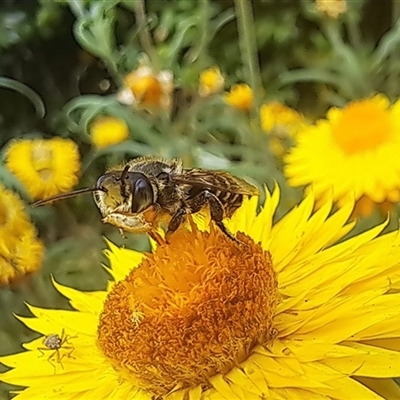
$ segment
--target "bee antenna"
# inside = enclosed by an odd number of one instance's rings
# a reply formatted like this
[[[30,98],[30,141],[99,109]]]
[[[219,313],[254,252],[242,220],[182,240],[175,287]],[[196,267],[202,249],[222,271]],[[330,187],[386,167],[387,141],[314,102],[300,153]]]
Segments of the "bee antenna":
[[[65,193],[64,193],[50,197],[37,201],[32,204],[32,207],[37,207],[45,205],[53,202],[70,198],[75,197],[81,194],[97,192],[97,191],[101,191],[105,192],[107,191],[105,188],[101,187],[97,187],[95,188],[85,188]]]
[[[125,167],[122,173],[120,178],[118,178],[122,181],[124,181],[129,171],[130,166],[128,165],[126,166]]]

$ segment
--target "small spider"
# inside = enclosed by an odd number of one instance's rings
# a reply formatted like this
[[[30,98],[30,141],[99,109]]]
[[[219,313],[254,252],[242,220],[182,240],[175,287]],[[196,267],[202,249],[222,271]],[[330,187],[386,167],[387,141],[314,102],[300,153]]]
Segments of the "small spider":
[[[78,337],[65,334],[65,329],[62,329],[61,336],[57,334],[51,334],[44,337],[43,342],[44,347],[39,347],[38,349],[41,353],[41,357],[45,355],[45,351],[51,351],[51,353],[47,359],[48,362],[52,365],[54,369],[54,373],[56,373],[56,365],[51,361],[55,357],[56,362],[61,365],[62,369],[64,369],[63,365],[62,360],[65,356],[75,358],[70,355],[75,349],[68,340]],[[60,349],[68,350],[63,354],[60,353]]]

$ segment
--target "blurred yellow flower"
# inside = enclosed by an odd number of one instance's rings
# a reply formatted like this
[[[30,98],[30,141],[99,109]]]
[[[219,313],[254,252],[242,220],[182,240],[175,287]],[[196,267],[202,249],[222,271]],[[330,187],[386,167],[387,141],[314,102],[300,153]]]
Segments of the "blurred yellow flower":
[[[371,204],[384,204],[386,208],[388,203],[397,203],[400,199],[400,99],[391,106],[386,96],[378,95],[371,98],[352,102],[342,109],[333,108],[328,111],[327,118],[305,128],[297,137],[297,143],[286,159],[285,173],[291,186],[309,185],[309,190],[312,190],[320,201],[324,202],[326,197],[333,195],[333,199],[341,205],[346,202],[349,196],[354,197],[358,201],[363,199],[363,206],[356,207],[356,211],[368,212],[372,211]],[[372,201],[367,208],[364,196]]]
[[[253,105],[254,97],[253,92],[249,85],[245,84],[236,84],[231,88],[230,92],[225,95],[225,100],[229,105],[242,111],[249,111]]]
[[[341,14],[343,14],[347,12],[347,1],[345,0],[316,0],[316,6],[318,11],[322,13],[327,15],[329,17],[334,19],[338,18]]]
[[[157,246],[150,255],[109,244],[110,272],[114,279],[107,291],[83,292],[53,282],[77,311],[45,309],[29,306],[34,318],[18,317],[30,328],[47,336],[51,333],[70,339],[56,351],[43,350],[43,337],[23,345],[28,351],[1,357],[0,361],[12,369],[0,375],[0,381],[28,387],[17,391],[16,400],[47,399],[150,399],[178,400],[191,399],[349,399],[400,398],[400,389],[391,378],[400,375],[400,234],[396,232],[380,236],[385,224],[347,240],[342,239],[355,225],[347,223],[353,207],[349,205],[333,213],[330,202],[313,214],[314,200],[311,195],[275,224],[275,214],[279,201],[279,190],[267,195],[265,205],[260,212],[257,197],[247,201],[226,224],[246,245],[241,245],[229,239],[212,225],[183,227],[172,236],[170,245]]]
[[[262,105],[260,109],[260,114],[261,126],[264,131],[270,135],[270,148],[274,155],[280,157],[285,153],[289,144],[288,139],[291,139],[305,126],[306,122],[304,116],[295,110],[277,101],[272,101]]]
[[[111,116],[100,116],[95,119],[90,125],[89,130],[92,142],[96,148],[103,148],[114,145],[121,142],[125,140],[129,137],[129,129],[125,121],[121,119]]]
[[[42,139],[22,140],[15,141],[9,145],[6,157],[6,166],[24,185],[30,195],[33,199],[41,199],[71,190],[78,182],[78,176],[80,169],[80,158],[77,145],[71,140],[57,137],[48,140]]]
[[[23,203],[17,195],[0,185],[0,285],[7,285],[13,283],[21,279],[25,276],[38,270],[41,266],[44,249],[42,243],[37,239],[35,229],[29,220],[25,212]]]
[[[124,82],[125,87],[118,93],[117,97],[120,102],[124,104],[131,105],[135,107],[147,109],[151,110],[156,109],[170,110],[172,103],[172,94],[174,87],[172,71],[164,70],[157,74],[156,75],[149,66],[141,65],[137,69],[126,76]]]
[[[279,135],[288,136],[294,136],[305,123],[305,119],[304,116],[295,110],[277,101],[271,101],[262,105],[260,109],[260,117],[262,129],[266,132],[269,133],[273,131]]]
[[[218,67],[213,67],[203,71],[200,75],[199,80],[199,94],[202,98],[219,92],[223,89],[225,81],[223,75]]]

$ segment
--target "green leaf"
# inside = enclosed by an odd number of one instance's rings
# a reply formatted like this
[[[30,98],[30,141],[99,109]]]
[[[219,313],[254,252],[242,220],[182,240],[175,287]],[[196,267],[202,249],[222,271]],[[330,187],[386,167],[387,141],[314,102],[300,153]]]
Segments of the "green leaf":
[[[317,67],[311,67],[307,68],[302,68],[294,70],[287,71],[279,75],[278,78],[282,86],[289,85],[294,83],[311,81],[312,82],[318,82],[338,86],[342,83],[342,79],[336,72],[323,70]]]
[[[39,118],[43,118],[45,114],[45,106],[43,101],[39,95],[33,90],[26,85],[20,82],[13,79],[4,77],[0,77],[0,87],[7,89],[15,90],[30,100],[34,106],[37,114]]]
[[[21,196],[25,201],[31,201],[31,198],[26,189],[24,185],[6,168],[2,166],[0,166],[0,181],[8,188],[17,190]]]
[[[373,68],[377,68],[397,49],[400,44],[400,20],[397,20],[396,24],[390,31],[383,35],[373,55]]]

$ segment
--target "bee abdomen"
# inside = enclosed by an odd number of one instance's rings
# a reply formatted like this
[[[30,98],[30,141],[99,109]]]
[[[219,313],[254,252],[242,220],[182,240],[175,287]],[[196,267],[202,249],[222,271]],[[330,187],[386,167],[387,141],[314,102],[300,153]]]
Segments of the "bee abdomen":
[[[234,211],[240,207],[243,201],[243,195],[235,193],[230,192],[226,192],[218,190],[214,192],[215,196],[219,199],[224,208],[225,213],[225,217],[231,217]]]

